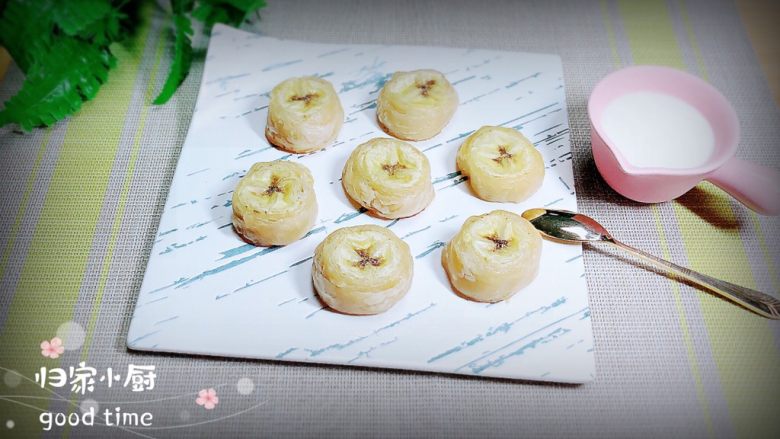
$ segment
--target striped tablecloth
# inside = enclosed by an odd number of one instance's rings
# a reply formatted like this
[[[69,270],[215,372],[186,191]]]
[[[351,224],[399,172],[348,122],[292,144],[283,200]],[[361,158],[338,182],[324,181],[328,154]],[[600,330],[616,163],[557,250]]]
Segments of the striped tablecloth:
[[[134,353],[124,348],[128,324],[177,158],[191,117],[203,63],[200,55],[183,87],[167,106],[149,105],[168,69],[170,44],[162,12],[149,5],[144,25],[131,44],[116,49],[120,64],[96,99],[70,120],[25,135],[6,126],[0,132],[0,354],[0,436],[192,437],[275,436],[536,436],[567,437],[770,436],[775,427],[780,391],[780,325],[757,317],[719,299],[644,269],[639,262],[608,250],[586,250],[585,261],[595,340],[597,381],[581,386],[524,383],[395,371]],[[612,69],[631,64],[662,64],[684,69],[710,81],[733,102],[743,125],[739,156],[780,168],[780,117],[734,4],[720,0],[570,1],[525,2],[409,1],[386,2],[274,1],[248,29],[278,37],[327,42],[418,44],[560,53],[564,64],[579,205],[627,243],[725,280],[778,293],[779,221],[755,215],[709,184],[702,184],[676,201],[647,207],[619,197],[598,176],[590,154],[586,102],[593,85]],[[84,396],[68,388],[43,389],[34,382],[38,369],[75,366],[81,361],[103,373],[109,366],[124,376],[129,364],[157,366],[155,388],[141,393],[99,382]],[[74,427],[41,432],[40,411],[67,413],[94,406],[154,414],[150,428]],[[56,336],[66,334],[65,352],[56,359],[42,357],[40,343]],[[12,65],[0,86],[3,101],[17,89],[23,76]],[[214,388],[220,401],[212,411],[195,403],[199,390]]]

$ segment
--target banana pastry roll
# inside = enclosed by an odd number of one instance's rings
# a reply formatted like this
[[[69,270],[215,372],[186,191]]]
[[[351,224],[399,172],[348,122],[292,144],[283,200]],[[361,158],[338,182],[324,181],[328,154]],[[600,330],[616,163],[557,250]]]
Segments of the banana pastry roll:
[[[455,164],[464,176],[468,176],[470,185],[474,193],[483,200],[501,202],[519,202],[531,197],[541,186],[544,178],[545,168],[543,157],[530,141],[516,130],[503,127],[483,126],[468,137],[458,150]]]
[[[320,78],[313,77],[299,77],[287,79],[276,86],[271,91],[265,135],[270,143],[284,150],[295,153],[307,153],[319,150],[327,146],[335,140],[343,124],[344,114],[339,98],[330,82]]]
[[[456,91],[443,74],[435,70],[417,70],[408,72],[395,72],[383,87],[377,99],[377,118],[383,129],[393,136],[400,139],[413,141],[429,139],[437,134],[448,124],[458,105],[458,97]]]
[[[342,174],[342,186],[349,197],[376,216],[391,219],[413,216],[427,207],[435,196],[431,179],[429,162],[426,156],[415,147],[405,142],[388,138],[374,138],[355,148],[346,162]]]
[[[343,313],[359,315],[377,314],[386,311],[401,299],[410,288],[413,274],[413,259],[408,245],[387,228],[374,225],[361,225],[338,229],[327,236],[315,249],[312,273],[313,283],[319,296],[330,308]]]
[[[496,210],[489,213],[468,218],[460,230],[444,248],[442,254],[442,264],[453,287],[462,295],[479,302],[495,302],[507,299],[532,282],[538,273],[542,244],[542,239],[532,224],[517,214],[502,210]]]
[[[256,162],[238,183],[232,195],[233,222],[234,228],[245,240],[258,246],[287,245],[303,237],[314,225],[317,217],[318,207],[311,173],[304,165],[288,161]]]

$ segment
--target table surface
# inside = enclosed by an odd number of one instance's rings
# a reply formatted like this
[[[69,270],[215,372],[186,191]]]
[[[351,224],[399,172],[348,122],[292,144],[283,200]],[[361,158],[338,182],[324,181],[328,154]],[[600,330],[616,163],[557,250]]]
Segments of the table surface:
[[[541,436],[565,437],[772,436],[780,388],[780,324],[761,319],[715,297],[648,270],[640,262],[608,249],[586,249],[584,258],[594,332],[597,375],[593,383],[577,386],[466,378],[424,373],[138,353],[126,350],[124,340],[157,225],[195,101],[202,68],[202,53],[176,97],[163,107],[149,105],[169,66],[169,40],[162,13],[148,6],[146,23],[132,45],[116,48],[120,64],[96,99],[67,121],[25,135],[8,126],[0,130],[0,292],[0,436],[40,434],[39,411],[69,412],[91,405],[154,414],[154,428],[71,427],[73,437],[270,436],[293,434],[304,436]],[[559,53],[563,58],[579,206],[627,243],[723,279],[776,294],[780,288],[780,220],[755,215],[706,182],[674,202],[648,206],[630,202],[611,191],[596,173],[590,151],[586,104],[590,89],[608,72],[628,64],[664,64],[684,69],[710,80],[734,104],[743,125],[739,156],[780,168],[780,114],[766,77],[778,91],[776,45],[760,42],[778,33],[767,19],[777,5],[716,0],[576,1],[536,2],[486,1],[274,2],[245,28],[272,36],[322,42],[418,44]],[[32,377],[42,367],[74,367],[80,360],[100,371],[126,371],[129,364],[156,366],[156,388],[142,392],[100,383],[83,397],[67,388],[41,390]],[[41,356],[40,342],[56,335],[69,330],[64,354],[55,360]],[[11,64],[0,86],[0,99],[8,99],[19,86],[23,75]],[[220,403],[211,411],[195,403],[199,389],[215,388]]]

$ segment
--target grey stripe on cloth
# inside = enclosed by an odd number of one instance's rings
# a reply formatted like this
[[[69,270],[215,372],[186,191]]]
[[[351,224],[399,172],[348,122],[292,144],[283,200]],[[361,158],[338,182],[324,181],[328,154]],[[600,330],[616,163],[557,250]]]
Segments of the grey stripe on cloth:
[[[26,188],[28,178],[33,171],[33,167],[41,145],[48,135],[44,130],[37,130],[33,133],[25,135],[15,131],[11,126],[0,127],[0,170],[2,177],[2,187],[0,191],[0,202],[3,208],[0,212],[0,258],[11,240],[11,231]],[[14,91],[18,89],[23,78],[23,74],[13,63],[9,68],[4,79],[0,84],[0,101],[4,102],[12,96]]]
[[[155,437],[277,437],[287,435],[307,437],[522,437],[700,437],[710,435],[691,369],[671,281],[633,265],[618,252],[588,250],[584,254],[595,340],[596,382],[580,386],[515,382],[411,372],[127,352],[125,337],[167,193],[195,103],[203,62],[201,56],[175,98],[167,105],[151,109],[145,129],[88,356],[88,364],[101,370],[110,367],[120,371],[129,364],[155,364],[158,376],[155,390],[136,394],[120,387],[99,386],[89,397],[107,408],[154,412],[154,426],[179,428],[137,431]],[[278,37],[322,42],[416,44],[559,53],[563,58],[579,209],[598,218],[618,236],[637,246],[660,254],[657,231],[651,210],[618,196],[598,176],[591,156],[586,101],[595,83],[615,67],[601,3],[578,1],[400,1],[390,2],[292,0],[272,3],[247,29]],[[722,33],[717,25],[733,26],[738,19],[727,2],[693,2],[686,3],[712,82],[725,91],[739,111],[775,114],[748,121],[741,154],[772,161],[770,152],[752,148],[776,132],[776,108],[764,95],[763,79],[741,27]],[[696,291],[680,287],[680,298],[694,346],[709,411],[718,437],[732,435],[702,316]],[[659,206],[673,259],[685,262],[677,225],[670,221],[669,206]],[[625,63],[631,54],[614,2],[604,3],[617,35],[617,51]],[[124,177],[123,158],[134,131],[126,129],[109,188],[114,195]],[[128,433],[103,427],[75,428],[71,437],[134,437]],[[212,413],[193,403],[198,390],[214,386],[221,401]],[[94,293],[94,280],[86,280],[74,319],[86,320]],[[100,237],[94,244],[88,270],[99,270],[106,243]],[[108,194],[98,227],[109,231],[115,204]],[[246,410],[234,418],[200,424]],[[695,62],[687,48],[682,49],[687,63]],[[734,65],[722,68],[710,67],[723,62]],[[257,334],[258,340],[274,334]]]
[[[627,38],[621,17],[617,1],[613,0],[607,1],[601,2],[609,17],[609,24],[611,24],[615,38],[616,51],[622,65],[626,65],[632,63],[632,53],[628,38]]]

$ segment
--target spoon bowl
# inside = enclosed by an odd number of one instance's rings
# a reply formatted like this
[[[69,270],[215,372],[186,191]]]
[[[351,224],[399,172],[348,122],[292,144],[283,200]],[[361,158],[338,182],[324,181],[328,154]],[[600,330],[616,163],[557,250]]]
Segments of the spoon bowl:
[[[612,239],[608,231],[601,225],[590,217],[570,211],[561,210],[531,209],[524,212],[522,215],[526,220],[530,221],[543,236],[565,243],[576,243],[600,241],[608,241]]]

